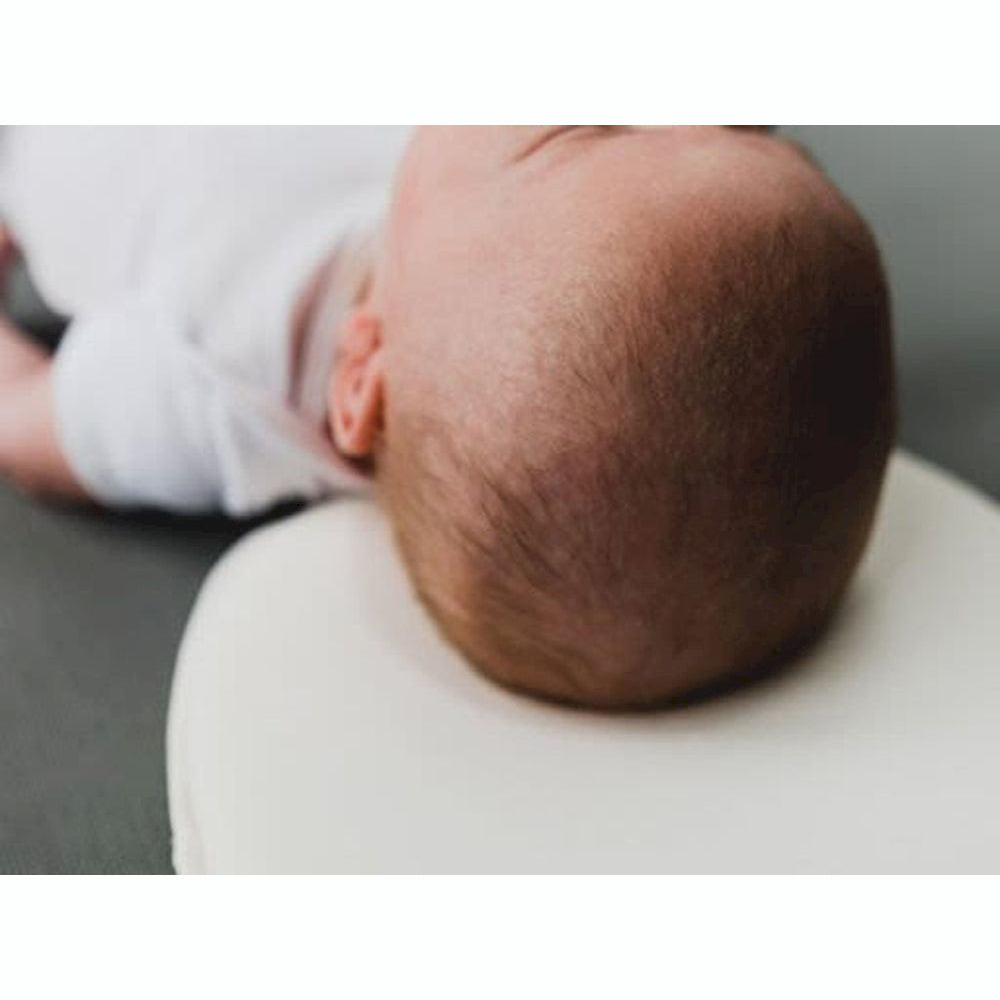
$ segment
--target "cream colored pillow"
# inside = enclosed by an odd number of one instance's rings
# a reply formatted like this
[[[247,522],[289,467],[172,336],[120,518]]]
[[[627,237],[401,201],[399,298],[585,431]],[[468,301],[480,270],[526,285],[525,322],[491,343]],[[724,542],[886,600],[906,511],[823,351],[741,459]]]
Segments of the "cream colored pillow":
[[[874,541],[837,625],[793,673],[726,698],[685,710],[631,718],[607,718],[543,705],[506,693],[477,676],[441,641],[412,596],[379,512],[363,502],[332,503],[263,530],[239,544],[214,570],[199,599],[181,649],[170,716],[168,765],[175,865],[179,872],[986,872],[1000,864],[1000,511],[960,483],[905,455],[895,456]]]

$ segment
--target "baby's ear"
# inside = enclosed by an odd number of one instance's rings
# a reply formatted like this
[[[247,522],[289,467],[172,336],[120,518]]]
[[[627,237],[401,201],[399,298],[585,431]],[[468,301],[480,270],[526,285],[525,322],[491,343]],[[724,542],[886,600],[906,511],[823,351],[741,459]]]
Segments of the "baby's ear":
[[[353,458],[364,458],[371,455],[383,422],[383,352],[381,322],[370,310],[361,307],[351,313],[341,331],[330,388],[329,407],[331,431],[335,445],[342,454]]]

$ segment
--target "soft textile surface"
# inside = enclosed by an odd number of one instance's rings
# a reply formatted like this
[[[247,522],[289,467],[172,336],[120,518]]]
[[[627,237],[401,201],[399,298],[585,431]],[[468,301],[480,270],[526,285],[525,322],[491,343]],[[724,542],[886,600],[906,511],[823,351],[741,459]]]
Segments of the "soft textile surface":
[[[176,522],[154,517],[111,518],[97,513],[52,509],[22,497],[0,482],[0,873],[169,873],[170,863],[163,764],[163,731],[173,660],[187,615],[204,574],[235,535],[235,526],[214,521]]]
[[[792,672],[713,702],[645,717],[609,718],[546,706],[503,692],[474,674],[441,642],[410,594],[379,513],[361,502],[333,505],[307,513],[244,540],[213,573],[201,596],[182,646],[170,717],[168,756],[175,867],[182,872],[624,872],[997,871],[1000,836],[1000,513],[994,505],[913,458],[895,457],[874,543],[850,598],[831,633]]]

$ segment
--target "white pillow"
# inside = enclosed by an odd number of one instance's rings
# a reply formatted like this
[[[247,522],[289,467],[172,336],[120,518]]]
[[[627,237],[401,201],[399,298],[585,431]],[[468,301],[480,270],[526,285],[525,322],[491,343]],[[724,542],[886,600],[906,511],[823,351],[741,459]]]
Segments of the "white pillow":
[[[239,544],[213,572],[199,599],[181,649],[170,715],[168,764],[175,867],[180,873],[211,872],[982,872],[1000,867],[1000,518],[996,506],[910,456],[895,456],[873,544],[836,626],[792,674],[694,708],[632,718],[606,717],[544,705],[505,692],[477,676],[441,641],[412,596],[379,512],[357,500],[324,506],[258,532]]]

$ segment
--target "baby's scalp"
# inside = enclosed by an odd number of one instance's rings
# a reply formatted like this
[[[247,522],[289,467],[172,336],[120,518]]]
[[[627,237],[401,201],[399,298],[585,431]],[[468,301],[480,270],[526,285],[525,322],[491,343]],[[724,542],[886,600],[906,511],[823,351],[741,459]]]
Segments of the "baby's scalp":
[[[502,206],[487,200],[483,220],[493,231],[472,233],[464,276],[449,274],[446,285],[464,325],[451,329],[443,312],[424,342],[446,344],[404,373],[387,369],[386,431],[377,463],[380,488],[417,591],[444,632],[478,667],[504,684],[556,699],[605,708],[648,706],[751,671],[805,640],[828,617],[847,583],[868,534],[894,426],[888,299],[877,251],[862,221],[811,164],[771,139],[693,132],[655,149],[626,147],[553,189],[548,226],[542,177],[530,177],[533,221],[507,241]],[[410,319],[433,316],[418,305]]]

